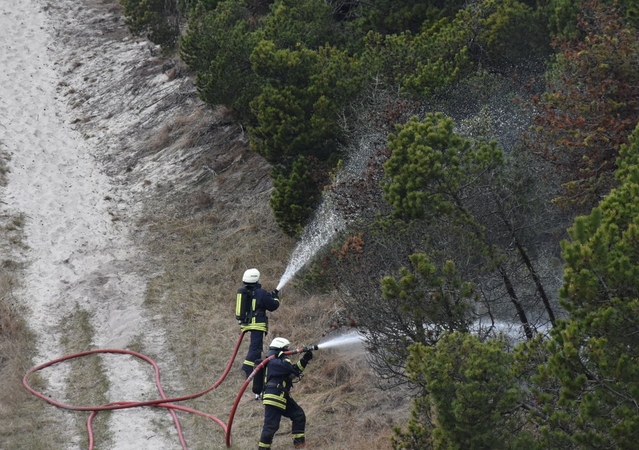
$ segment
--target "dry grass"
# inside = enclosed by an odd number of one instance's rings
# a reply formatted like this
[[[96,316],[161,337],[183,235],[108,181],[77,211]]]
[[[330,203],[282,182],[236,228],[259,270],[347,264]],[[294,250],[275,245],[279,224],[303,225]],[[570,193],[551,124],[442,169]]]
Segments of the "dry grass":
[[[153,315],[163,317],[170,354],[152,355],[139,338],[135,349],[156,359],[163,371],[167,394],[171,396],[199,392],[217,381],[229,359],[239,331],[233,315],[236,290],[245,269],[257,266],[262,273],[262,283],[266,289],[274,289],[284,271],[296,242],[280,234],[269,207],[268,166],[259,158],[238,147],[235,141],[219,138],[232,148],[228,153],[222,145],[217,151],[224,153],[223,158],[212,154],[205,157],[232,162],[242,158],[242,163],[229,166],[224,178],[212,178],[192,189],[191,199],[163,197],[150,204],[147,216],[139,220],[139,228],[145,230],[139,243],[147,249],[149,267],[156,275],[149,280],[146,303]],[[396,395],[379,391],[363,355],[327,351],[317,351],[304,379],[293,389],[294,396],[307,413],[307,436],[313,447],[328,450],[390,450],[391,427],[407,418],[409,404]],[[2,278],[0,312],[0,381],[4,384],[0,396],[0,450],[27,448],[35,450],[65,447],[50,415],[61,412],[27,393],[20,384],[21,377],[31,366],[34,344],[20,313],[5,303],[13,288],[14,278],[5,278],[8,269],[19,270],[19,264],[7,262]],[[330,330],[341,307],[330,297],[299,291],[291,281],[282,291],[282,306],[272,314],[267,342],[277,335],[287,336],[296,346],[315,343]],[[244,380],[239,367],[249,343],[244,342],[230,374],[218,389],[185,405],[213,414],[226,422],[237,394]],[[233,425],[233,450],[255,448],[261,430],[263,408],[247,391],[240,404]],[[189,449],[206,450],[226,449],[223,432],[218,425],[198,416],[179,413]],[[90,347],[91,330],[86,328],[88,319],[79,308],[67,321],[65,333],[68,353]],[[274,442],[274,449],[290,447],[289,424],[285,418]],[[17,242],[23,220],[9,220],[5,227],[6,241]],[[71,368],[75,374],[73,392],[83,391],[81,367]],[[92,379],[101,374],[100,363],[83,361]],[[101,403],[102,399],[82,399],[73,402],[84,404]],[[100,436],[100,442],[108,441],[108,436]],[[256,186],[254,180],[267,180]]]
[[[206,144],[210,136],[211,118],[210,112],[202,108],[198,108],[193,111],[185,115],[178,115],[169,123],[163,125],[158,129],[151,132],[143,147],[142,154],[154,154],[172,146],[176,149],[181,149],[197,147]]]
[[[3,144],[0,140],[0,186],[5,186],[7,181],[7,176],[9,169],[6,163],[10,160],[10,156],[3,148]]]
[[[25,248],[23,228],[26,220],[23,214],[0,216],[0,387],[0,450],[28,449],[33,450],[48,450],[52,448],[61,448],[65,444],[63,435],[59,429],[60,417],[61,413],[35,397],[22,386],[22,377],[33,365],[33,359],[36,353],[36,338],[29,329],[26,319],[28,312],[17,299],[16,293],[20,288],[20,282],[24,266],[22,253]],[[3,152],[0,155],[0,185],[4,185],[6,181],[8,155]],[[28,379],[32,387],[42,392],[46,390],[46,385],[42,378],[36,373]]]
[[[4,258],[0,267],[0,386],[0,450],[26,449],[35,450],[44,450],[63,445],[61,435],[47,406],[24,389],[22,385],[22,377],[32,365],[32,358],[35,353],[35,337],[29,330],[25,319],[27,311],[20,307],[13,294],[18,287],[22,265],[9,257],[21,247],[22,230],[19,226],[24,222],[22,218],[3,217],[0,221],[0,249]],[[31,385],[37,389],[46,388],[37,374],[30,379]]]
[[[217,381],[230,357],[239,332],[234,316],[235,294],[245,268],[258,267],[262,273],[262,283],[266,289],[274,289],[286,267],[296,242],[282,235],[276,224],[269,206],[271,187],[268,163],[247,150],[245,130],[231,123],[230,112],[221,108],[213,112],[201,105],[171,115],[171,121],[151,133],[141,142],[143,131],[131,129],[131,159],[176,154],[191,157],[184,165],[184,178],[193,183],[183,191],[178,189],[149,189],[146,217],[138,218],[137,235],[148,259],[145,264],[153,275],[148,281],[146,304],[154,318],[160,317],[165,328],[169,354],[157,356],[144,347],[144,339],[138,338],[131,347],[156,359],[163,372],[164,386],[169,397],[199,392]],[[378,391],[363,355],[318,350],[302,381],[295,388],[293,394],[308,415],[307,436],[312,448],[327,450],[388,450],[391,427],[406,419],[410,405],[395,394]],[[59,426],[59,410],[31,396],[20,384],[21,377],[31,366],[34,342],[22,318],[23,313],[5,305],[13,282],[0,285],[0,316],[10,321],[0,333],[0,450],[66,448]],[[332,298],[298,290],[292,281],[282,291],[282,307],[272,314],[267,341],[279,334],[285,336],[297,345],[313,344],[329,330],[339,306]],[[244,342],[230,374],[218,389],[185,405],[213,414],[227,422],[235,398],[244,380],[239,368],[249,343]],[[233,424],[233,450],[255,449],[262,428],[263,408],[248,392],[242,399]],[[193,450],[226,450],[223,433],[218,425],[198,416],[179,413],[189,448]],[[288,422],[285,418],[273,446],[273,450],[291,448]],[[105,38],[120,40],[127,32],[121,26],[105,29]],[[145,76],[155,76],[153,68],[142,68],[134,82],[145,83]],[[82,311],[78,312],[69,333],[82,331]],[[177,98],[158,100],[167,108],[186,103]],[[96,0],[87,3],[101,3],[109,8],[121,8],[115,0]],[[90,329],[78,336],[90,337]],[[14,235],[13,245],[20,244]]]
[[[68,362],[69,368],[68,376],[73,384],[73,389],[68,389],[66,403],[76,405],[102,405],[108,403],[108,396],[109,382],[100,355],[88,355],[81,358],[73,359]],[[91,314],[76,304],[73,311],[67,316],[62,319],[60,326],[61,343],[66,355],[91,349],[95,332],[91,322]],[[99,413],[93,423],[93,430],[95,441],[106,447],[111,443],[108,426],[108,416],[112,413],[107,411]],[[86,430],[86,422],[82,420],[76,420],[76,434],[84,437],[83,447],[88,448],[88,436]]]
[[[223,158],[228,166],[223,177],[214,178],[194,190],[190,201],[161,199],[162,208],[149,207],[150,214],[139,223],[146,231],[144,241],[154,258],[152,265],[161,272],[149,282],[147,304],[155,313],[163,315],[170,348],[176,359],[170,363],[177,369],[184,393],[199,392],[217,380],[231,355],[239,330],[233,315],[236,290],[245,269],[256,266],[261,271],[263,288],[273,289],[284,272],[295,243],[280,232],[269,209],[270,185],[267,165],[258,157],[247,152],[231,140],[218,138],[217,145],[206,158],[219,161]],[[317,448],[328,450],[388,450],[392,426],[402,423],[407,417],[410,405],[395,394],[379,391],[364,355],[318,350],[304,378],[294,389],[294,397],[306,411],[308,440]],[[316,295],[299,290],[291,282],[282,289],[282,306],[270,315],[270,331],[266,342],[278,335],[287,336],[296,346],[316,343],[331,327],[340,308],[332,297]],[[187,404],[227,421],[235,398],[244,380],[239,368],[249,343],[244,342],[227,379],[214,391]],[[233,449],[255,448],[261,431],[263,406],[252,399],[250,388],[240,403],[232,427]],[[225,449],[224,436],[218,425],[197,416],[180,415],[189,448],[204,450]],[[290,447],[290,423],[285,418],[274,442],[274,449]],[[256,190],[254,180],[267,180]],[[244,159],[241,164],[231,165],[240,157]]]

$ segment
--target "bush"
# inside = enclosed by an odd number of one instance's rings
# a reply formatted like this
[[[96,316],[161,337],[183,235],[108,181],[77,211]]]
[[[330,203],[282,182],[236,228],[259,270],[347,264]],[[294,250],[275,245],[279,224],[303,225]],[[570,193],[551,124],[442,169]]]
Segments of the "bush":
[[[177,0],[119,0],[124,9],[125,21],[132,34],[146,37],[155,44],[160,45],[165,53],[171,52],[176,49],[180,32],[180,15]]]

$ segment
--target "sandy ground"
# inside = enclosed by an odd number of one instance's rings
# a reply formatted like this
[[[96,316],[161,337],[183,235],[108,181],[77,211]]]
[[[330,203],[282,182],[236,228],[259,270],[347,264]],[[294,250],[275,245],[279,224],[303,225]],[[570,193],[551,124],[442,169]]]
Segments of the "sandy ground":
[[[162,72],[140,89],[127,88],[124,80],[133,66],[142,64],[151,57],[148,43],[136,41],[122,33],[107,37],[97,23],[117,20],[106,9],[101,17],[77,2],[62,0],[52,5],[40,0],[1,0],[0,9],[0,54],[3,64],[0,73],[0,147],[11,156],[9,182],[2,195],[4,213],[25,214],[28,269],[20,297],[30,308],[29,324],[37,335],[39,352],[35,365],[62,356],[57,328],[61,319],[77,305],[93,314],[93,325],[96,330],[94,348],[126,348],[135,337],[141,338],[157,354],[165,354],[163,333],[147,315],[143,306],[145,280],[138,269],[144,259],[130,237],[134,229],[129,219],[135,212],[134,192],[141,190],[141,185],[126,184],[106,162],[122,160],[118,154],[131,136],[127,129],[154,114],[152,105],[144,111],[131,107],[138,100],[154,105],[154,92],[181,89],[180,80],[172,84]],[[157,428],[172,429],[172,422],[166,411],[147,408],[112,413],[109,425],[115,449],[179,449],[177,438]],[[110,386],[109,401],[157,398],[151,370],[131,357],[106,358]],[[64,402],[68,374],[63,364],[43,373],[47,378],[50,394]],[[68,449],[79,449],[74,421],[85,420],[85,415],[67,412],[60,433],[68,433]],[[135,170],[147,170],[146,177],[152,177],[153,166]]]

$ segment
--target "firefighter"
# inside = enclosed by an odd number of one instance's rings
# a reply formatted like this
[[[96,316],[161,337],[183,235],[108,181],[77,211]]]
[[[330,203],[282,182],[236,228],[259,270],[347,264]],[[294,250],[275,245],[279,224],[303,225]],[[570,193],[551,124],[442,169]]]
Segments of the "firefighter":
[[[241,368],[248,377],[255,367],[255,361],[261,359],[263,347],[263,340],[268,331],[268,318],[266,314],[267,311],[274,311],[280,306],[279,291],[276,289],[269,293],[261,287],[260,280],[260,273],[257,269],[253,268],[245,271],[242,279],[243,283],[243,287],[239,291],[251,293],[251,316],[247,322],[240,325],[241,331],[250,333],[250,340],[248,352]]]
[[[282,415],[292,421],[292,434],[294,447],[297,449],[305,447],[305,432],[306,418],[303,410],[290,395],[290,391],[294,379],[299,378],[313,356],[312,351],[307,351],[297,363],[293,364],[284,352],[289,349],[290,343],[287,339],[280,337],[275,337],[271,343],[266,358],[274,354],[276,356],[265,365],[263,403],[265,407],[263,428],[258,446],[258,450],[270,449],[275,434],[279,428]]]

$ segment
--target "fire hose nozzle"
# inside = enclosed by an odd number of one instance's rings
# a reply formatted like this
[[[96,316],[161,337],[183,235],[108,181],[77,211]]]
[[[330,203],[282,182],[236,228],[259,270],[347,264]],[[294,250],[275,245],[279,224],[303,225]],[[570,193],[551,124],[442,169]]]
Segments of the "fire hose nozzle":
[[[285,354],[292,355],[303,353],[315,350],[317,350],[320,348],[316,345],[309,345],[309,346],[298,348],[284,352]]]

